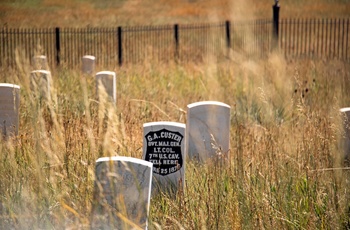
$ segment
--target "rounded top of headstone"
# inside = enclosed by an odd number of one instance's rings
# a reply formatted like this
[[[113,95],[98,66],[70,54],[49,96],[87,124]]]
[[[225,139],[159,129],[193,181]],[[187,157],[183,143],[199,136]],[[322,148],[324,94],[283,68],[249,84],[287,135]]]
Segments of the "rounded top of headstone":
[[[0,83],[0,87],[15,88],[20,89],[20,86],[18,85],[13,84],[9,83]]]
[[[38,55],[34,57],[37,58],[45,59],[48,58],[44,55]]]
[[[156,122],[151,122],[145,123],[144,122],[143,127],[158,126],[175,126],[185,128],[186,126],[185,124],[177,122],[165,121],[160,121]]]
[[[199,106],[208,105],[212,105],[221,106],[229,108],[231,108],[230,106],[224,103],[216,101],[200,101],[202,102],[197,102],[187,105],[188,108],[191,108]]]
[[[30,73],[38,73],[47,74],[51,74],[51,72],[47,70],[35,70]]]
[[[344,107],[346,108],[342,108],[341,107],[340,112],[350,112],[350,107]]]
[[[141,159],[131,157],[121,156],[114,156],[112,157],[106,157],[98,158],[96,162],[97,163],[101,162],[116,161],[121,161],[134,163],[147,166],[150,167],[154,166],[153,165],[152,163]]]
[[[96,75],[115,75],[117,74],[113,71],[99,71],[101,72],[97,72]]]
[[[84,55],[83,58],[94,60],[95,60],[95,56],[89,55]]]

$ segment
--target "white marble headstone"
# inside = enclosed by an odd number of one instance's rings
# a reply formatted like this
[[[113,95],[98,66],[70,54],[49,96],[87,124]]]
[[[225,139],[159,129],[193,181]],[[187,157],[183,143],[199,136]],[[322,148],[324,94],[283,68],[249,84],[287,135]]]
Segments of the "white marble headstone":
[[[345,135],[341,141],[342,146],[344,153],[344,157],[349,159],[350,161],[350,107],[345,107],[347,108],[341,108],[340,111],[342,115],[343,128],[344,130]]]
[[[51,72],[47,70],[35,70],[31,72],[30,80],[30,84],[31,90],[32,90],[34,95],[41,98],[50,99],[51,93],[51,80],[52,82]]]
[[[20,92],[20,86],[12,84],[4,83],[0,83],[0,121],[1,135],[5,138],[10,137],[8,136],[18,135],[19,119]]]
[[[185,178],[185,124],[174,122],[165,122],[155,122],[145,123],[143,126],[143,159],[152,163],[153,163],[153,174],[152,197],[162,191],[171,195],[175,195],[179,190],[183,191]]]
[[[189,104],[187,107],[186,140],[186,150],[190,159],[205,163],[209,158],[214,159],[220,158],[220,159],[228,157],[229,151],[230,129],[230,106],[221,102],[211,101],[205,101]]]
[[[37,55],[39,56],[34,56],[33,59],[33,68],[36,70],[48,70],[48,66],[47,57],[44,55]]]
[[[91,225],[92,229],[132,229],[136,226],[143,229],[147,229],[148,217],[151,193],[152,175],[152,163],[143,160],[130,157],[123,157],[118,156],[114,157],[107,157],[99,158],[96,162],[94,200],[92,211],[92,216]]]
[[[115,104],[116,102],[116,73],[112,71],[102,71],[97,73],[96,74],[96,93],[99,98],[100,96],[100,91],[99,93],[100,88],[104,88],[107,94],[112,100]]]
[[[82,72],[85,74],[92,74],[94,72],[95,68],[95,56],[88,55],[84,55],[86,56],[83,56],[82,61]]]

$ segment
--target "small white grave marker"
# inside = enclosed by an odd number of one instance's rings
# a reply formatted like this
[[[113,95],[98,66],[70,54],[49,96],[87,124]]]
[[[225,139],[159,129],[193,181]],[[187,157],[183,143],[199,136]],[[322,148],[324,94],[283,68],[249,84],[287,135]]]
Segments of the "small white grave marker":
[[[42,97],[46,99],[50,99],[51,83],[52,79],[51,74],[51,72],[46,70],[35,70],[31,72],[30,81],[30,85],[32,92],[33,90],[34,95],[41,98]]]
[[[48,66],[47,57],[44,55],[37,55],[39,56],[34,56],[33,59],[33,68],[36,70],[48,70]]]
[[[189,104],[187,107],[186,142],[186,148],[189,158],[204,163],[210,158],[218,157],[219,158],[224,158],[228,157],[229,151],[230,129],[230,106],[221,102],[211,101],[205,101]]]
[[[147,229],[151,190],[152,178],[152,163],[139,159],[128,157],[117,157],[106,157],[100,158],[96,161],[94,201],[92,212],[92,218],[91,225],[92,229],[132,229],[136,226],[140,228]]]
[[[143,159],[152,163],[153,163],[153,176],[152,195],[158,194],[160,190],[173,195],[179,190],[183,188],[185,179],[185,129],[186,125],[181,123],[173,122],[150,122],[143,125],[144,138],[143,139]]]
[[[18,135],[19,119],[20,92],[20,86],[12,84],[4,83],[0,83],[0,119],[1,135],[5,138],[10,137],[8,136]]]
[[[107,94],[112,100],[115,104],[116,102],[116,73],[112,71],[101,71],[96,74],[96,93],[99,98],[100,96],[100,92],[98,91],[102,88],[104,88]]]
[[[90,55],[85,55],[84,57],[83,55],[82,62],[82,72],[85,74],[92,74],[94,72],[95,68],[95,57]]]
[[[343,116],[342,119],[343,117],[342,123],[343,121],[343,127],[345,135],[345,136],[341,141],[344,153],[344,158],[350,160],[350,107],[346,107],[348,108],[341,108],[340,111],[341,112]]]

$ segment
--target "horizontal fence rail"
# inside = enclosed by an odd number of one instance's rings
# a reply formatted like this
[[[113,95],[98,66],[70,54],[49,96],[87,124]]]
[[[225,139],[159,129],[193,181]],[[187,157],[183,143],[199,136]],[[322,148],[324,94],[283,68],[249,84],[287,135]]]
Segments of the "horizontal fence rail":
[[[295,58],[318,58],[350,60],[349,19],[280,19],[277,24],[271,19],[236,22],[206,23],[182,25],[144,26],[106,28],[54,28],[42,29],[4,28],[0,29],[0,67],[15,67],[21,59],[32,60],[35,55],[46,55],[50,66],[62,65],[71,68],[81,66],[81,60],[84,55],[94,55],[98,65],[115,67],[120,65],[142,63],[153,61],[166,62],[174,61],[179,62],[201,62],[216,59],[226,59],[238,54],[250,57],[264,58],[273,50],[279,49],[286,57]]]

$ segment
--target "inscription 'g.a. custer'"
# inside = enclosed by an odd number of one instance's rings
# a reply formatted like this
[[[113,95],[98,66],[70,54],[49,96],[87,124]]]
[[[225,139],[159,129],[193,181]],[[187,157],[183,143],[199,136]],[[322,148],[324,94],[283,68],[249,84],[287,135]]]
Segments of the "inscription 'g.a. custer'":
[[[153,171],[154,173],[162,175],[167,175],[175,172],[181,169],[183,163],[182,156],[181,147],[181,143],[183,139],[183,135],[178,132],[174,132],[164,129],[157,131],[152,131],[146,134],[145,136],[147,143],[145,160],[150,162],[154,164]]]

